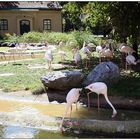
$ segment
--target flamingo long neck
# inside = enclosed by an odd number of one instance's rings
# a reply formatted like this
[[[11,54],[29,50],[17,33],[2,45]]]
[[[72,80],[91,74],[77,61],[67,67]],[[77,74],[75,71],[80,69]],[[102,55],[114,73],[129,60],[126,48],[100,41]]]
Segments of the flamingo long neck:
[[[104,96],[107,102],[111,107],[113,109],[113,113],[116,113],[117,112],[113,105],[112,104],[109,100],[107,94],[104,94]]]

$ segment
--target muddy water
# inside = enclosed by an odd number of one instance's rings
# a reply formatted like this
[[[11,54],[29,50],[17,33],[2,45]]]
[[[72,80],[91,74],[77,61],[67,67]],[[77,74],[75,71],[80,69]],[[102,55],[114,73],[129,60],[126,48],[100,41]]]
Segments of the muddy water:
[[[25,111],[23,112],[30,111],[27,113],[32,113],[32,111],[33,109],[37,111],[39,114],[44,115],[50,116],[53,117],[62,117],[64,113],[65,108],[65,104],[59,104],[47,103],[49,104],[32,103],[16,101],[0,100],[0,112],[14,112],[20,110]],[[98,119],[105,120],[109,120],[112,118],[110,118],[112,114],[112,109],[100,109],[100,111],[99,111],[95,108],[91,108],[91,109],[89,112],[86,105],[83,105],[79,104],[78,106],[78,110],[76,110],[76,106],[74,105],[73,104],[72,116],[71,116],[72,118],[89,119]],[[140,112],[134,111],[122,110],[118,110],[117,109],[118,113],[115,119],[116,120],[139,120],[140,118]],[[31,108],[30,110],[26,110],[27,108]],[[69,116],[69,112],[67,116],[68,118]]]
[[[58,117],[62,117],[64,113],[65,107],[66,104],[48,103],[25,102],[19,101],[17,101],[0,99],[0,113],[4,112],[5,113],[13,113],[15,118],[18,115],[25,116],[25,119],[29,117],[32,119],[32,118],[44,116]],[[35,128],[19,126],[14,126],[10,124],[8,125],[0,125],[0,138],[50,138],[55,138],[53,139],[59,138],[63,138],[61,139],[68,138],[98,138],[102,138],[105,136],[101,136],[85,135],[72,135],[74,134],[69,135],[65,135],[61,133],[50,131],[42,130]],[[87,119],[106,120],[112,120],[111,117],[112,113],[112,109],[100,109],[99,113],[96,108],[92,108],[89,112],[86,105],[79,104],[78,106],[78,110],[76,110],[76,106],[74,105],[73,104],[72,118],[83,119]],[[114,120],[139,120],[140,118],[140,112],[134,111],[120,110],[116,110],[119,112]],[[69,117],[69,113],[68,116],[66,117]]]

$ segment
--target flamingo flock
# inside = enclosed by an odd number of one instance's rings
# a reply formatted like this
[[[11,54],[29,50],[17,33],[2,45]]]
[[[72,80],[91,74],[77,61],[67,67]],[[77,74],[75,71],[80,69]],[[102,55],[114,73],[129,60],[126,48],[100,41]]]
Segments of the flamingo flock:
[[[99,97],[101,95],[103,95],[106,101],[111,108],[112,108],[113,112],[111,116],[113,119],[117,114],[117,112],[115,108],[111,102],[108,97],[108,88],[106,84],[102,82],[94,82],[87,86],[82,88],[72,88],[68,93],[66,97],[66,105],[63,117],[60,125],[60,129],[62,129],[63,124],[64,120],[70,110],[70,114],[69,117],[71,118],[72,109],[72,105],[75,103],[77,109],[77,103],[81,94],[83,91],[83,89],[86,89],[90,91],[87,93],[88,105],[88,111],[90,108],[90,96],[89,98],[90,93],[96,93],[98,96],[97,100],[98,112],[100,108],[100,104]],[[90,59],[92,56],[92,52],[88,47],[84,41],[84,43],[81,50],[77,48],[79,47],[75,47],[75,48],[71,50],[75,64],[78,66],[82,61],[82,57],[81,52],[85,55],[86,61],[86,69],[88,66],[88,62],[90,65]],[[126,68],[127,70],[127,65],[131,66],[132,65],[136,65],[137,63],[136,59],[135,58],[132,54],[134,52],[135,52],[132,48],[127,46],[127,45],[124,44],[120,46],[118,50],[122,53],[125,54]],[[99,55],[99,63],[101,63],[102,62],[102,58],[106,58],[110,60],[113,59],[114,55],[114,51],[107,46],[105,45],[103,46],[97,46],[95,49],[95,50]],[[53,55],[51,50],[46,49],[45,58],[46,59],[48,64],[48,68],[51,69],[51,67],[53,59]],[[61,41],[58,46],[59,46],[59,49],[57,53],[58,54],[61,56],[61,61],[65,61],[65,57],[67,57],[66,52],[61,50],[64,45],[63,41],[62,43]]]

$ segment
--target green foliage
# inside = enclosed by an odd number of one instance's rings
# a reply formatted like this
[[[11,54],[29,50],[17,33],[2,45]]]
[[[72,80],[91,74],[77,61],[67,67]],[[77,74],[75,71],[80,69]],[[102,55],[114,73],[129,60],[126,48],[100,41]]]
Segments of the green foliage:
[[[6,43],[7,42],[11,42],[32,43],[39,43],[48,42],[49,44],[53,44],[58,45],[59,43],[59,42],[63,41],[66,47],[69,49],[77,47],[81,48],[83,44],[84,40],[85,41],[88,43],[92,43],[96,45],[100,44],[100,43],[102,39],[98,37],[94,37],[91,32],[87,31],[78,31],[74,30],[74,31],[68,33],[52,32],[42,32],[44,33],[36,32],[32,32],[26,33],[20,36],[13,34],[13,36],[8,34],[7,35],[5,38]]]
[[[6,33],[4,37],[4,41],[7,42],[13,42],[11,43],[16,42],[20,41],[19,40],[19,36],[18,36],[15,34],[11,35],[8,33]]]
[[[53,32],[47,33],[49,32],[45,32],[42,34],[42,38],[43,36],[44,38],[48,43],[53,44],[57,44],[61,41],[66,42],[68,39],[67,33]]]
[[[86,24],[87,22],[89,26],[94,27],[98,24],[100,23],[104,25],[106,25],[108,18],[107,20],[107,15],[105,11],[106,11],[108,6],[107,3],[103,2],[105,3],[99,2],[89,2],[84,8],[83,10],[86,15],[84,20]]]
[[[29,33],[25,33],[21,36],[21,40],[22,42],[31,43],[36,43],[40,41],[41,39],[41,33],[39,32],[27,32]]]
[[[71,31],[69,30],[79,29],[81,26],[81,22],[80,18],[81,10],[80,3],[74,2],[70,2],[66,3],[63,7],[62,14],[65,20],[65,26],[66,24],[65,29],[65,31]]]

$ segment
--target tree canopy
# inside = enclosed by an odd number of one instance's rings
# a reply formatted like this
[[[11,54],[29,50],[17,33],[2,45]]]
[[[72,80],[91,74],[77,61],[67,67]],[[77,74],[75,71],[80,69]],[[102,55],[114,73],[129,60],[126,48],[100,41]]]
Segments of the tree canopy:
[[[112,38],[118,40],[118,41],[126,43],[128,38],[133,45],[135,50],[137,51],[137,44],[140,43],[140,17],[139,19],[140,11],[140,2],[94,2],[90,1],[92,2],[61,2],[61,6],[62,4],[63,6],[62,14],[65,22],[65,31],[78,30],[90,30],[92,33],[97,34],[103,34],[104,36],[108,35]]]

